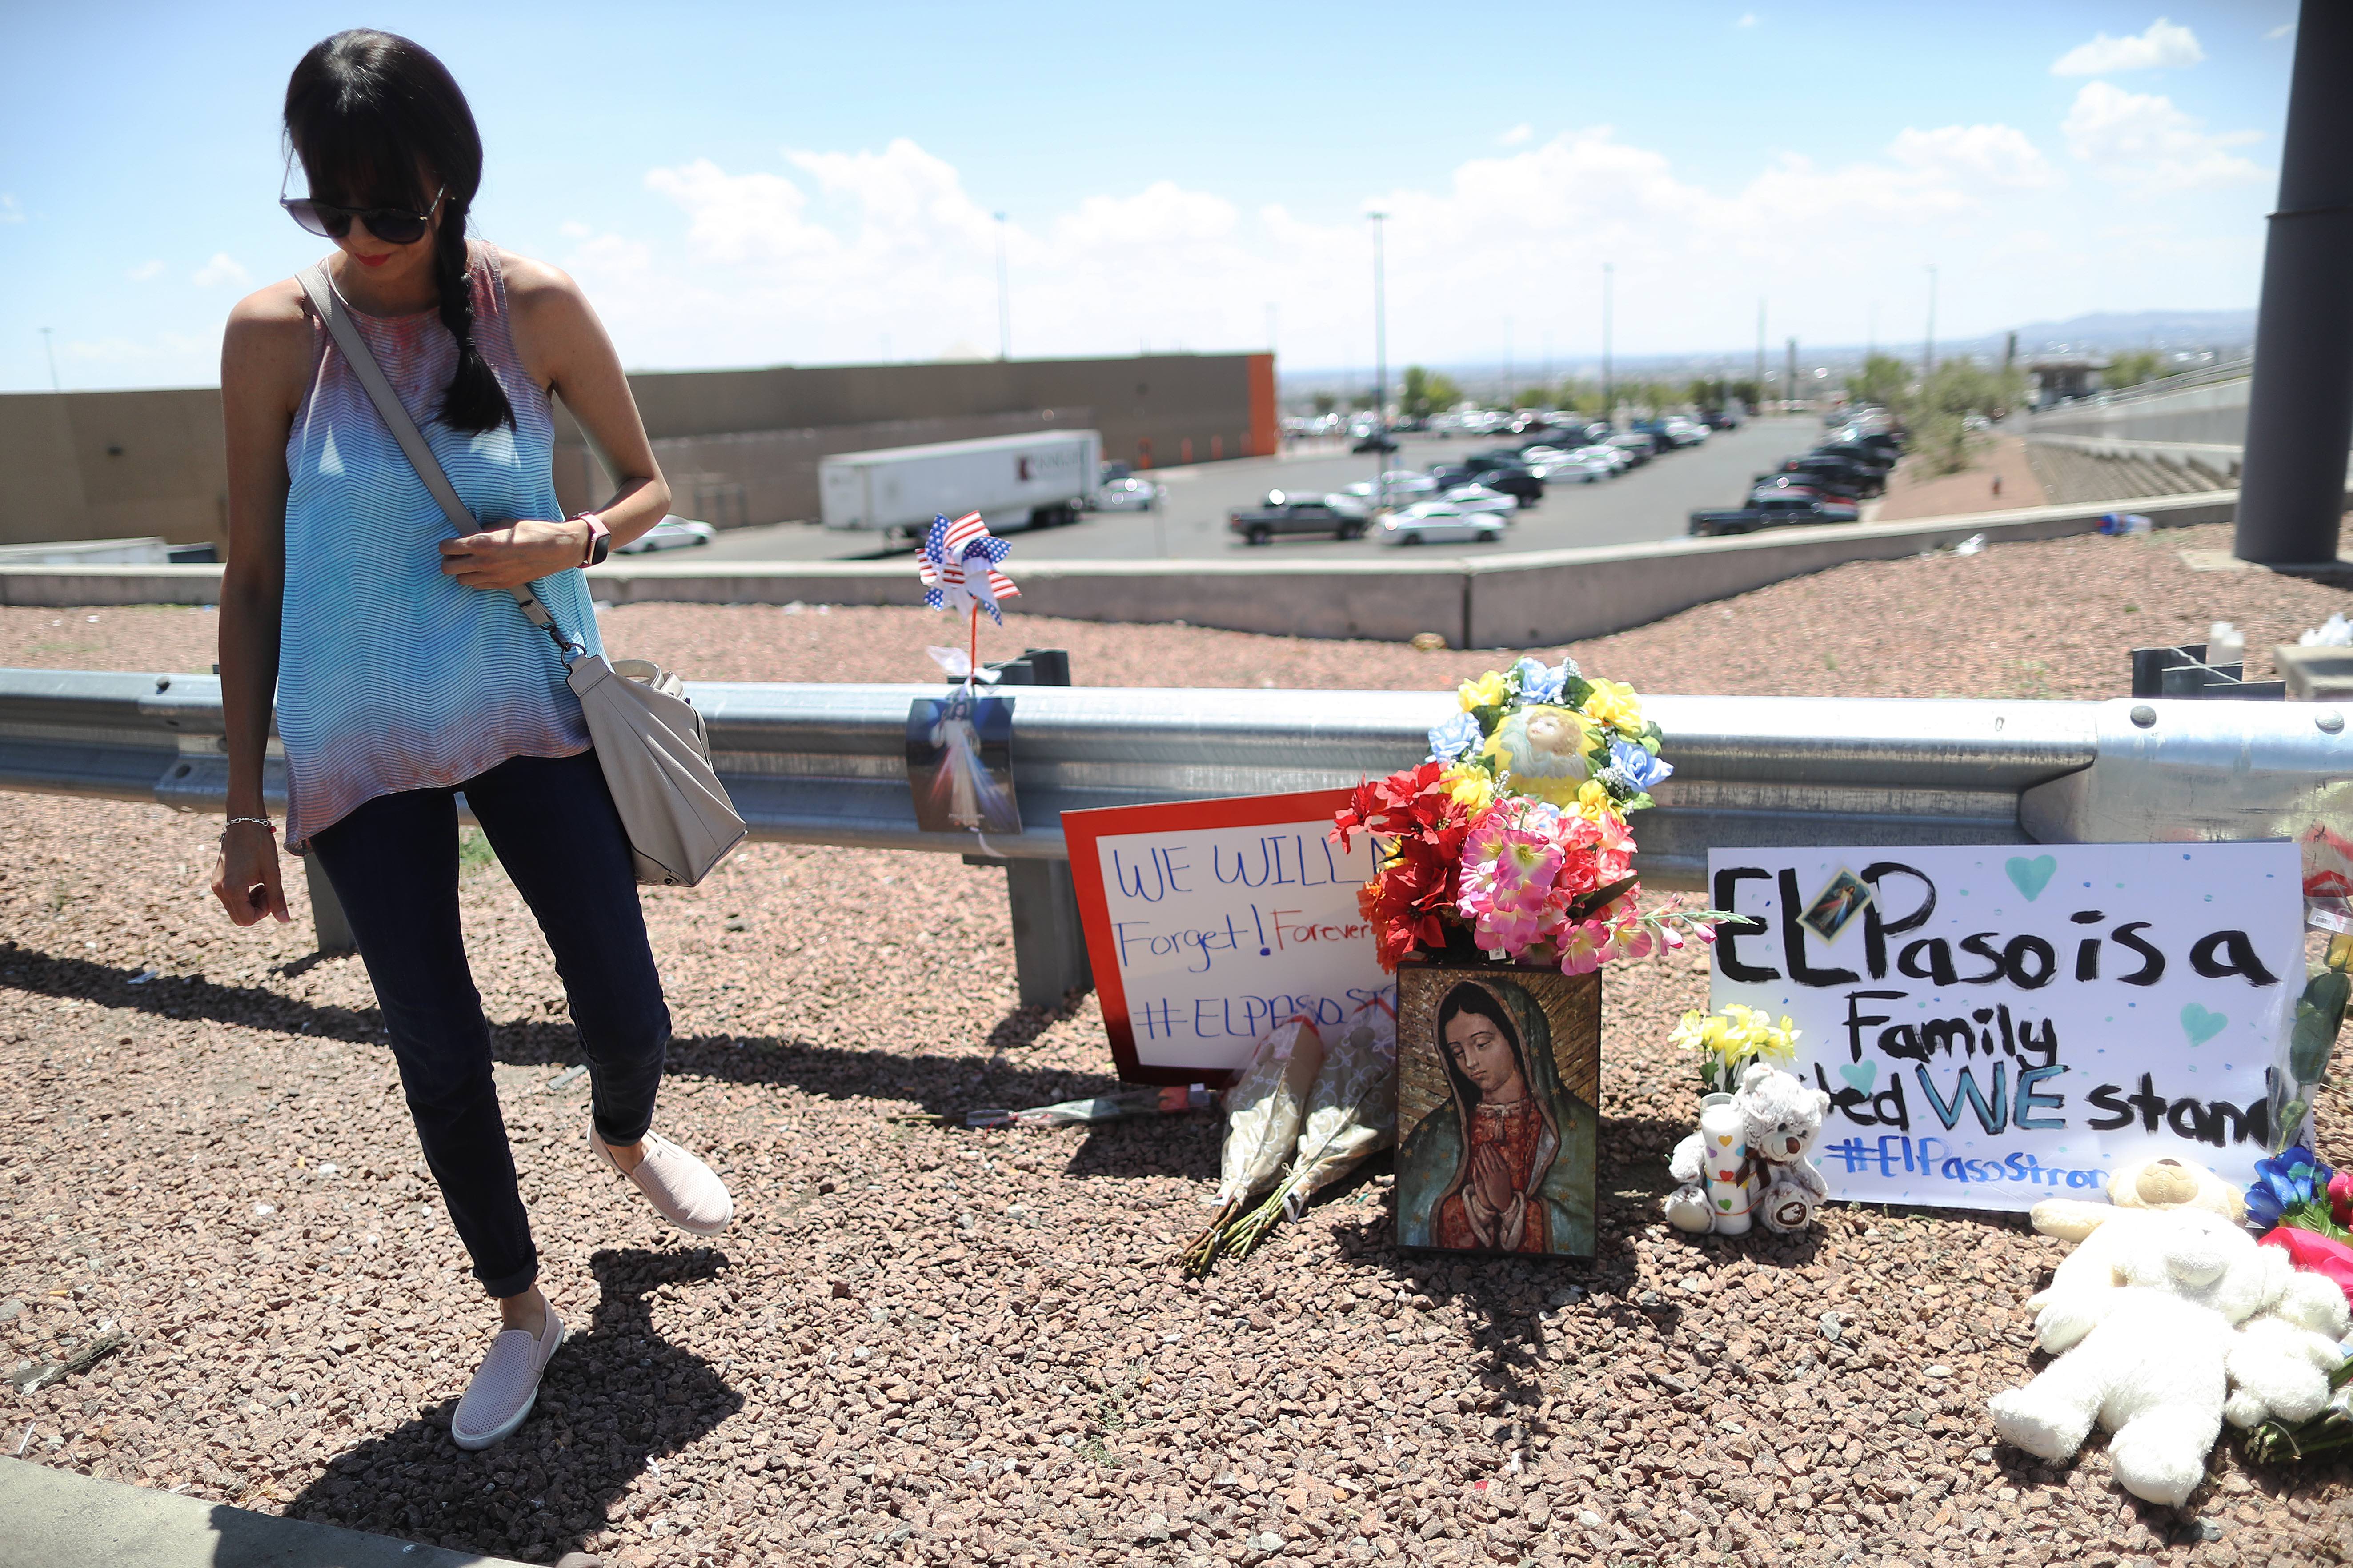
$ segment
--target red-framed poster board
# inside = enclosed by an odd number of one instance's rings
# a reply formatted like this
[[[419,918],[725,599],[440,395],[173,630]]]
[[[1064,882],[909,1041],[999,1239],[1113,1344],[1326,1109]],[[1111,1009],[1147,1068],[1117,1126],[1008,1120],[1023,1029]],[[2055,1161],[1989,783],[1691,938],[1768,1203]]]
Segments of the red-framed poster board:
[[[1357,890],[1376,867],[1368,834],[1345,851],[1328,838],[1334,815],[1353,792],[1344,789],[1142,805],[1061,814],[1077,899],[1105,1023],[1121,1079],[1143,1083],[1226,1083],[1266,1028],[1303,1012],[1327,1026],[1338,1026],[1353,1007],[1392,984],[1377,963],[1374,938],[1357,906]]]

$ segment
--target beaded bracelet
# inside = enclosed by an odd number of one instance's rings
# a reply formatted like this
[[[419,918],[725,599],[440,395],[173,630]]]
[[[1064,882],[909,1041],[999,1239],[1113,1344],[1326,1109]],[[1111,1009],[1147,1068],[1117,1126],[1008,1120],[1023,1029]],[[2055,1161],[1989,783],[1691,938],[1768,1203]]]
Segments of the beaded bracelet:
[[[276,831],[274,824],[266,818],[241,816],[232,816],[226,819],[225,826],[241,824],[247,824],[262,826],[265,830],[274,835]]]

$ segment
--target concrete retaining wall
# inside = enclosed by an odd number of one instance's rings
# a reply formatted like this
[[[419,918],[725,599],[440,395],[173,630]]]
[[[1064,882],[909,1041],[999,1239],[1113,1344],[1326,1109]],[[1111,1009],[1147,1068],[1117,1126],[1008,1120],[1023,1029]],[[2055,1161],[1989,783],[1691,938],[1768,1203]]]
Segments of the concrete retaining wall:
[[[2136,440],[2243,446],[2252,380],[2239,379],[2108,404],[2083,403],[2025,416],[2022,433],[2030,436],[2055,434]]]
[[[1853,561],[1901,558],[1983,534],[1991,542],[2048,539],[2092,531],[2108,511],[2138,511],[2166,528],[2232,520],[2238,492],[2219,491],[1863,525],[1828,525],[1734,537],[1478,557],[1413,554],[1318,563],[1293,561],[1024,562],[1018,612],[1114,623],[1192,625],[1273,635],[1396,641],[1435,631],[1455,647],[1509,647],[1557,643],[1626,630],[1687,608]],[[589,574],[593,595],[603,602],[916,605],[922,595],[910,560],[878,563],[707,563],[659,559],[614,562]],[[0,567],[0,605],[216,604],[221,567]]]

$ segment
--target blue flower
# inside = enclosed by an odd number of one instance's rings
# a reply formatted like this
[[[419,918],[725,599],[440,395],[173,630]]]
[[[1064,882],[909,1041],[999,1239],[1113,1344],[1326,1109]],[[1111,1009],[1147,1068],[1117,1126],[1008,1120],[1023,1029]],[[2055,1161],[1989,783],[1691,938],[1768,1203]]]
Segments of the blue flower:
[[[2280,1224],[2286,1212],[2314,1203],[2316,1194],[2324,1194],[2333,1173],[2307,1147],[2299,1144],[2254,1163],[2256,1177],[2246,1191],[2246,1202],[2250,1218],[2259,1229],[2267,1230]]]
[[[1482,742],[1484,736],[1479,721],[1471,713],[1460,712],[1430,730],[1428,736],[1431,760],[1442,763],[1451,763]]]
[[[1539,703],[1553,703],[1560,699],[1567,676],[1575,673],[1575,664],[1565,660],[1561,667],[1550,669],[1535,658],[1523,657],[1514,668],[1518,679],[1520,694],[1525,701]]]
[[[1674,769],[1642,746],[1621,739],[1613,739],[1610,742],[1611,762],[1608,772],[1635,793],[1645,793],[1672,775]]]

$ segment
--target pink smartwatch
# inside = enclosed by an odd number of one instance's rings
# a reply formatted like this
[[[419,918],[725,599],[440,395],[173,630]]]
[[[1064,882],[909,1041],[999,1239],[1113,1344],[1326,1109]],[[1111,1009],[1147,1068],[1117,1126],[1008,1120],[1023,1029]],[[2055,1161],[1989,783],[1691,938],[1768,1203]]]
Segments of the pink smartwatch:
[[[603,563],[607,559],[610,544],[610,530],[601,517],[592,511],[585,511],[575,515],[573,521],[586,521],[590,531],[590,537],[579,564],[584,568]]]

